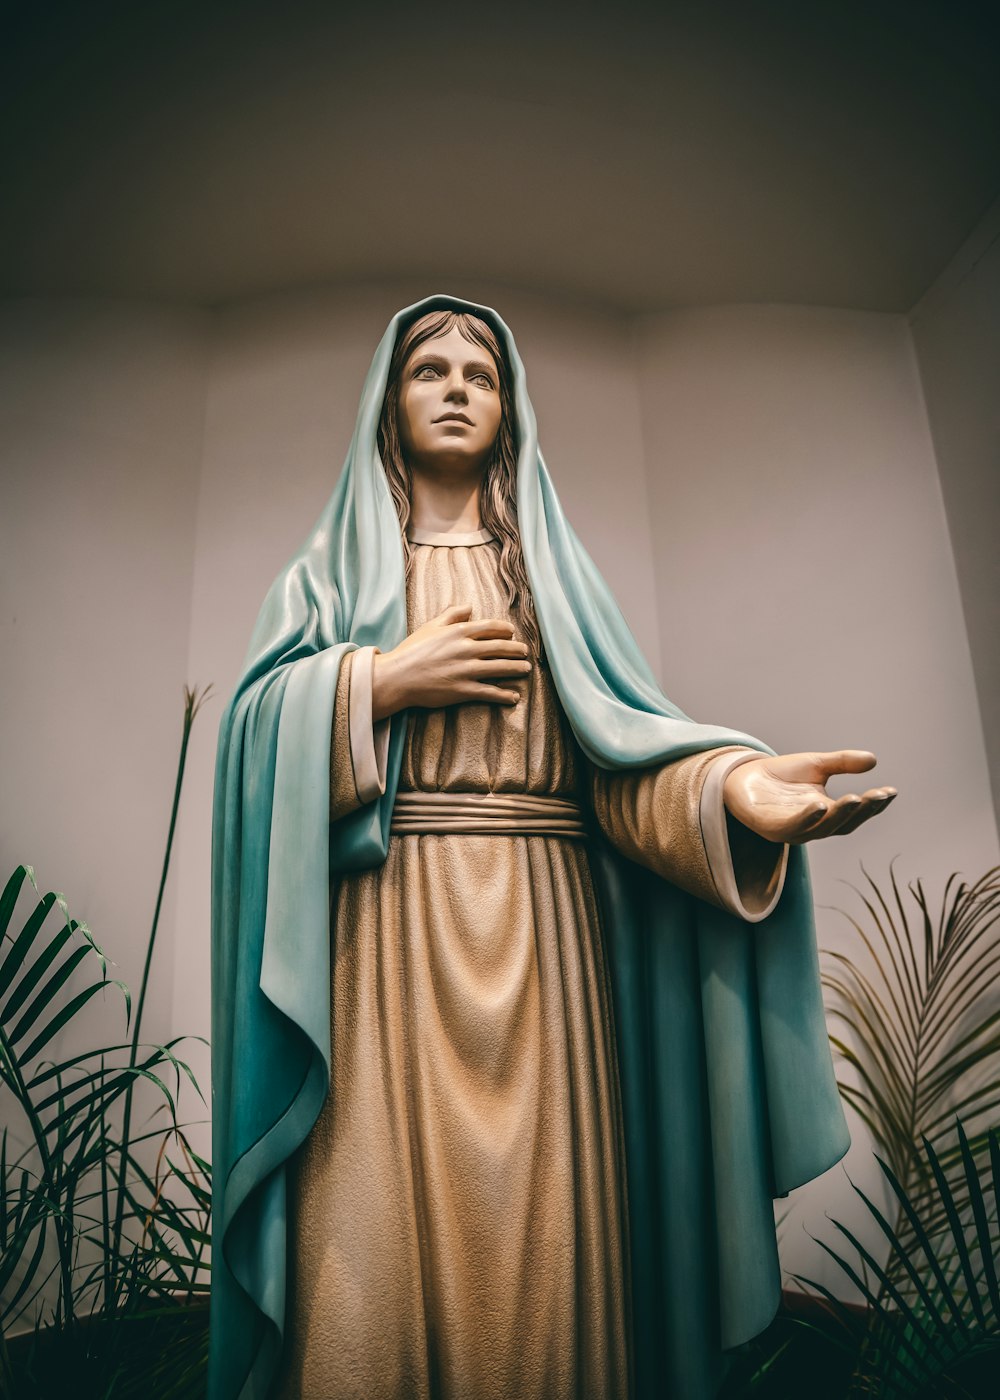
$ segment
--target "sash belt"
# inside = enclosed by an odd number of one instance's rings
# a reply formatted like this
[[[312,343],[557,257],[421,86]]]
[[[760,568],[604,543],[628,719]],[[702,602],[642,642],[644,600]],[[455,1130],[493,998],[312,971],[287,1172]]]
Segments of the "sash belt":
[[[568,799],[516,793],[480,793],[456,791],[400,791],[396,793],[389,834],[503,834],[524,835],[535,834],[585,838],[588,834],[583,810],[577,802]]]

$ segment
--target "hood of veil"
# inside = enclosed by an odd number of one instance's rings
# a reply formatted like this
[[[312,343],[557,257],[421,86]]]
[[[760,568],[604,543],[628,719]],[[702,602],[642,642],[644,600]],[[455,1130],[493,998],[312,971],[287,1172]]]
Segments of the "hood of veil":
[[[377,433],[392,352],[403,328],[436,308],[470,312],[492,325],[509,361],[516,421],[518,529],[534,607],[555,687],[577,740],[592,762],[609,769],[652,765],[734,742],[772,753],[752,735],[690,720],[664,695],[601,575],[564,515],[541,453],[523,365],[508,327],[493,309],[439,294],[394,315],[370,364],[344,469],[312,533],[271,587],[259,615],[240,680],[222,719],[216,771],[212,881],[213,1281],[209,1396],[266,1396],[280,1359],[285,1309],[287,1162],[317,1118],[330,1083],[330,902],[340,876],[384,861],[405,736],[405,716],[393,717],[384,796],[332,825],[328,819],[331,718],[339,666],[348,649],[373,644],[388,652],[407,635],[404,560],[400,524],[377,449]],[[655,1394],[667,1378],[681,1400],[707,1400],[724,1369],[723,1352],[761,1331],[773,1314],[781,1291],[770,1201],[838,1161],[850,1142],[833,1075],[822,1005],[806,859],[793,847],[778,909],[753,927],[702,903],[595,842],[592,858],[601,901],[613,993],[628,1163],[637,1395]]]

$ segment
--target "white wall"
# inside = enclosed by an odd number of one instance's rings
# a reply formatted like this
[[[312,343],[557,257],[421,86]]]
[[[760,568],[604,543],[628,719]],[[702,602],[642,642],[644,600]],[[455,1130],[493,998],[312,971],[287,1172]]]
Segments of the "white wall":
[[[951,533],[976,678],[996,809],[1000,815],[1000,476],[1000,201],[996,203],[910,316]]]
[[[681,311],[643,323],[637,334],[643,429],[656,550],[661,649],[667,691],[691,716],[752,732],[780,752],[865,747],[879,758],[871,779],[835,780],[835,793],[892,782],[900,794],[885,814],[853,835],[809,847],[817,905],[859,908],[843,882],[860,883],[860,861],[878,878],[898,852],[900,877],[925,879],[934,893],[954,868],[976,878],[997,859],[997,838],[969,650],[935,462],[908,325],[903,317],[808,308],[747,306]],[[845,1173],[839,1167],[792,1197],[797,1209],[784,1233],[786,1265],[835,1281],[799,1225],[820,1230],[824,1212],[859,1221]],[[846,1166],[855,1178],[876,1182],[866,1130],[852,1117],[854,1144]],[[844,920],[822,906],[817,919],[821,946],[849,948]]]
[[[206,345],[204,314],[136,304],[24,301],[0,309],[0,531],[0,654],[3,658],[0,843],[3,879],[20,860],[35,866],[40,888],[64,891],[72,914],[86,921],[117,966],[112,972],[138,989],[162,860],[180,736],[187,657],[197,481],[200,469]],[[167,907],[156,978],[144,1015],[144,1037],[159,1038],[171,1025],[173,919]]]

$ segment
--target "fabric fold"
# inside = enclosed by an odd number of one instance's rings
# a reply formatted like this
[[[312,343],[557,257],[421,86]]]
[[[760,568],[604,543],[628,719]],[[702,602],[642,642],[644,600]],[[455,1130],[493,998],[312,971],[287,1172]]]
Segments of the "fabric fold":
[[[721,905],[729,912],[749,923],[759,923],[775,910],[783,888],[789,848],[785,843],[770,843],[743,828],[745,845],[752,843],[752,853],[744,850],[740,861],[735,861],[728,833],[728,822],[723,793],[726,777],[735,768],[761,756],[753,750],[717,756],[709,766],[701,792],[699,807],[700,823],[711,873]]]
[[[505,834],[537,834],[584,838],[589,834],[583,810],[578,803],[560,798],[514,793],[483,793],[450,790],[430,792],[397,791],[390,831],[395,835],[424,833]]]
[[[374,645],[358,648],[352,663],[349,706],[350,744],[357,795],[361,803],[369,802],[385,793],[390,719],[373,722],[373,699],[374,659],[377,649]]]

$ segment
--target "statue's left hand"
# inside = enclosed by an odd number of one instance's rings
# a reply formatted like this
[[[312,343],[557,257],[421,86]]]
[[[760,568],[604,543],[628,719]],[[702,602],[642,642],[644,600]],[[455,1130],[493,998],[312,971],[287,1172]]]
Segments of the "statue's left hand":
[[[835,834],[845,835],[882,810],[898,795],[893,787],[882,787],[833,799],[825,790],[825,782],[836,774],[866,772],[875,766],[876,757],[868,751],[846,750],[834,752],[767,756],[739,765],[726,776],[723,790],[725,807],[731,815],[760,836],[778,843],[798,844]]]

